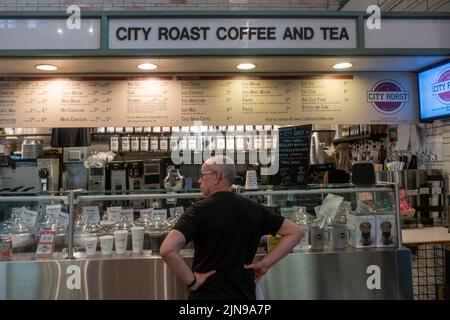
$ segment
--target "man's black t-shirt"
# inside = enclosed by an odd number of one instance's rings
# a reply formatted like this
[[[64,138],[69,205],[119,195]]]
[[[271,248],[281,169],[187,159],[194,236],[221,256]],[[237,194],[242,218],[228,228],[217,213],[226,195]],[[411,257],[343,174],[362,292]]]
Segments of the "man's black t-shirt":
[[[248,199],[230,192],[217,192],[211,196],[195,203],[184,212],[174,227],[183,234],[187,242],[194,241],[195,251],[193,266],[193,271],[204,273],[215,269],[217,273],[212,276],[196,291],[191,294],[191,298],[208,299],[255,299],[255,288],[253,271],[244,269],[244,264],[252,264],[261,236],[268,234],[275,235],[282,225],[284,218],[261,205]]]

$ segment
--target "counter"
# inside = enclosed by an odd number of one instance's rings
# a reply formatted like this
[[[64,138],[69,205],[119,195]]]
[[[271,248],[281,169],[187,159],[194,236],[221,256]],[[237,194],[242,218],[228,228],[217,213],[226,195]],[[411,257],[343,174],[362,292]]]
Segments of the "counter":
[[[17,254],[9,261],[0,261],[0,299],[185,299],[189,293],[187,289],[168,268],[160,256],[151,254],[146,250],[143,255],[133,255],[130,251],[125,255],[104,257],[100,254],[86,258],[84,253],[75,253],[77,260],[66,260],[64,254],[58,253],[51,259],[43,259],[35,260],[34,254]],[[320,252],[316,253],[302,252],[291,253],[270,269],[259,285],[266,299],[412,299],[411,253],[409,249],[403,248],[377,249],[365,250],[349,248],[340,252]],[[181,254],[188,263],[192,263],[193,250],[182,250]]]
[[[448,228],[444,227],[428,227],[430,228],[416,229],[403,229],[402,232],[403,244],[406,246],[411,246],[419,244],[444,243],[450,243],[450,234]]]

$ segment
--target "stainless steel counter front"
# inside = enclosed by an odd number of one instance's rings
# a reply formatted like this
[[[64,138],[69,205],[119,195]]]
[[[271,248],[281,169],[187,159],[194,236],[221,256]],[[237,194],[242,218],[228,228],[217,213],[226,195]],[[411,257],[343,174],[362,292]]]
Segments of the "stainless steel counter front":
[[[100,254],[86,258],[83,253],[76,253],[76,260],[65,260],[63,254],[58,254],[52,259],[35,259],[33,254],[17,254],[9,261],[0,261],[0,299],[186,299],[188,290],[175,276],[160,257],[145,251],[143,255],[133,255],[130,251],[125,255],[104,256]],[[261,289],[266,299],[412,299],[411,255],[408,248],[361,250],[349,248],[343,252],[293,253],[283,259],[270,269],[261,282]],[[192,263],[192,250],[182,250],[182,255],[188,263]]]

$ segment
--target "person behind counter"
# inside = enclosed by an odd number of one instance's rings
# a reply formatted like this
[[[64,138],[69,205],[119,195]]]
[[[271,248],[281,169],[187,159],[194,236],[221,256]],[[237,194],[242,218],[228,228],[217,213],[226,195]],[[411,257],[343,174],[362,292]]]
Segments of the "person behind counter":
[[[334,152],[335,166],[334,168],[326,172],[324,176],[324,184],[343,183],[350,183],[350,173],[352,168],[351,157],[351,148],[349,144],[345,143],[340,143],[336,148]]]
[[[160,251],[161,255],[172,271],[177,275],[180,280],[191,289],[189,299],[196,300],[219,299],[231,299],[256,300],[255,285],[268,270],[274,264],[290,252],[303,236],[303,232],[299,226],[255,202],[231,192],[231,186],[236,174],[235,166],[230,158],[223,156],[215,156],[205,161],[202,167],[199,181],[201,191],[207,197],[195,203],[185,211],[163,242]],[[259,261],[253,262],[261,237],[267,234],[283,236],[278,245]],[[178,252],[190,240],[194,241],[195,250],[192,271]]]

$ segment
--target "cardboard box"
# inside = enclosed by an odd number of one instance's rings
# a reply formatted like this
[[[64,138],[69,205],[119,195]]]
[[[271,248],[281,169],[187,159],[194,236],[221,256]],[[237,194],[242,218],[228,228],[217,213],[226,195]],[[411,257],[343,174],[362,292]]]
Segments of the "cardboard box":
[[[373,215],[360,215],[353,211],[352,211],[347,214],[347,228],[349,231],[348,244],[356,248],[364,248],[375,247],[377,242],[376,239],[376,217]]]
[[[397,229],[395,216],[392,214],[380,214],[376,216],[376,237],[377,241],[376,243],[376,247],[396,247],[398,242],[397,235]]]

